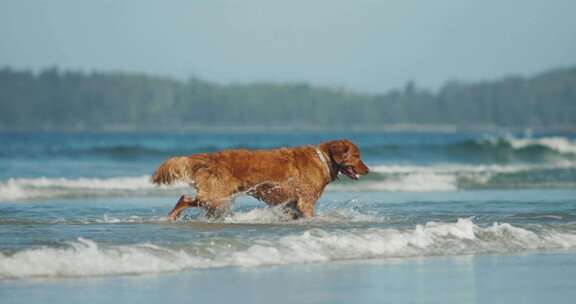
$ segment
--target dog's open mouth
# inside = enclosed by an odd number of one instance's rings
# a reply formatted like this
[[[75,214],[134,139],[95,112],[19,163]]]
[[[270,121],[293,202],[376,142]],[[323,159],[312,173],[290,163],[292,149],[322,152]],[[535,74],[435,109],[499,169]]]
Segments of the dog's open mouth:
[[[347,167],[340,167],[340,169],[339,171],[347,176],[351,179],[352,179],[356,180],[360,178],[360,175],[357,173],[356,172],[353,167],[349,166],[345,166]]]

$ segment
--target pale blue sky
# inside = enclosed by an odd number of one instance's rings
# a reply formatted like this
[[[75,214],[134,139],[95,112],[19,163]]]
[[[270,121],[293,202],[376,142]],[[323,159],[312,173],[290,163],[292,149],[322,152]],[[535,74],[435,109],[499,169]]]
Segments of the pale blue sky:
[[[478,80],[518,73],[529,74],[556,67],[576,64],[576,0],[487,0],[481,1],[447,0],[422,1],[408,0],[284,0],[165,0],[161,1],[127,0],[0,0],[0,65],[36,69],[49,66],[87,70],[116,70],[142,72],[184,79],[191,75],[221,83],[267,81],[307,81],[315,84],[346,87],[360,92],[375,92],[401,86],[412,78],[418,85],[433,88],[449,79]]]

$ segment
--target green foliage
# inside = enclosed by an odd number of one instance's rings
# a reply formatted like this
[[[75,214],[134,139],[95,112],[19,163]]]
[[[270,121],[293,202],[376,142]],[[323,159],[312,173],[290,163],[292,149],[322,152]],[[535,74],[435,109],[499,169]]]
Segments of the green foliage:
[[[157,130],[220,126],[224,127],[245,126],[295,127],[308,128],[352,127],[375,128],[392,124],[453,125],[459,127],[499,126],[508,127],[576,127],[576,68],[554,70],[531,78],[511,77],[495,81],[474,83],[449,82],[436,92],[420,89],[410,82],[403,89],[375,95],[357,94],[342,89],[318,88],[299,83],[279,84],[219,85],[192,78],[185,82],[136,74],[110,73],[87,73],[64,71],[53,68],[36,73],[5,68],[0,71],[0,129],[59,130]]]

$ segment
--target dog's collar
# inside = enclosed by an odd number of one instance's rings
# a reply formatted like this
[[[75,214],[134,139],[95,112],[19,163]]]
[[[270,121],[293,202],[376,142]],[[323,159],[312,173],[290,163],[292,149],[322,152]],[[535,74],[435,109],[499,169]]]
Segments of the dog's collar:
[[[324,165],[324,167],[325,167],[329,177],[331,176],[331,172],[330,165],[324,154],[318,147],[314,146],[314,148],[320,160]]]

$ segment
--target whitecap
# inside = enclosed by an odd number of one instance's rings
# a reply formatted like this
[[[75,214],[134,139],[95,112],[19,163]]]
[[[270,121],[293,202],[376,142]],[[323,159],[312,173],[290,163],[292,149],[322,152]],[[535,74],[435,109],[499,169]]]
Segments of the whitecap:
[[[327,189],[330,191],[384,191],[407,192],[419,192],[442,191],[454,191],[458,189],[457,180],[455,175],[442,174],[438,174],[430,172],[411,172],[413,173],[390,177],[384,180],[376,180],[353,183],[331,184]]]
[[[539,227],[532,229],[514,226],[508,223],[496,223],[487,227],[477,226],[471,219],[465,218],[452,223],[431,222],[408,229],[374,228],[335,230],[312,229],[289,235],[265,238],[239,239],[225,239],[214,241],[199,240],[181,249],[170,248],[152,244],[118,245],[100,245],[91,240],[80,238],[63,248],[46,247],[27,249],[11,254],[0,254],[0,278],[55,277],[69,277],[153,273],[229,266],[248,267],[270,265],[322,262],[341,260],[463,255],[489,253],[506,253],[539,250],[576,249],[576,231],[561,232],[551,228]]]
[[[576,154],[576,142],[564,137],[553,137],[531,138],[520,138],[506,137],[505,140],[515,149],[522,149],[533,146],[543,146],[551,150],[564,154]]]
[[[126,193],[132,193],[140,191],[158,191],[174,189],[185,187],[185,185],[179,184],[172,186],[157,186],[149,182],[149,176],[125,176],[123,177],[97,178],[89,178],[83,177],[74,179],[64,178],[48,178],[44,177],[36,178],[11,178],[6,181],[0,183],[0,201],[45,198],[80,196],[116,195]]]

